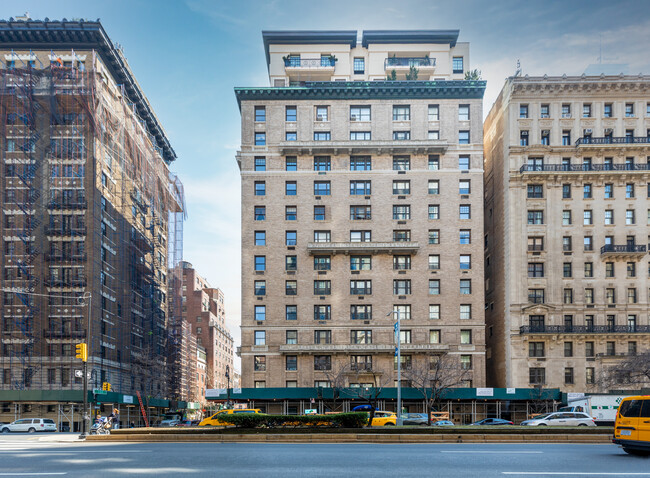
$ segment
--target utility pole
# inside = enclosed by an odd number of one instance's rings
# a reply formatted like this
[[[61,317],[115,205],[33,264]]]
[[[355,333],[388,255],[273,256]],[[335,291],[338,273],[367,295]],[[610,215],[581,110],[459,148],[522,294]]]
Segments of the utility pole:
[[[87,396],[87,365],[88,351],[86,343],[80,343],[76,345],[76,358],[82,359],[83,365],[82,373],[83,375],[83,408],[81,433],[79,437],[80,439],[84,439],[86,435],[86,424]]]
[[[386,315],[389,316],[395,314],[397,317],[397,321],[395,325],[396,354],[397,360],[397,404],[396,425],[401,427],[403,423],[402,416],[401,385],[401,330],[400,311],[398,307],[397,309],[390,312]]]
[[[227,379],[227,407],[232,408],[230,402],[230,370],[229,365],[226,365],[226,370],[225,375]]]

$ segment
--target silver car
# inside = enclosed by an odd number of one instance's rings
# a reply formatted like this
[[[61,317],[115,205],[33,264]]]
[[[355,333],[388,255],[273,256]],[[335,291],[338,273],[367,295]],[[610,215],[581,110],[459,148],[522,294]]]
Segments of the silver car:
[[[521,422],[521,425],[526,426],[596,426],[594,419],[586,413],[574,412],[555,412],[538,416],[532,419]]]
[[[15,432],[27,432],[31,433],[38,432],[56,432],[57,429],[54,421],[50,419],[34,418],[35,419],[30,418],[26,419],[19,419],[9,424],[3,425],[0,429],[2,433]]]

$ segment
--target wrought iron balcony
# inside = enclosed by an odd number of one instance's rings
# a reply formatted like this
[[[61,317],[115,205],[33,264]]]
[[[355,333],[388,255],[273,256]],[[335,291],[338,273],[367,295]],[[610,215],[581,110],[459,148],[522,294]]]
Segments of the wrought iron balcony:
[[[434,67],[436,64],[436,58],[420,57],[390,57],[385,59],[384,65],[384,69],[397,68],[403,67],[404,68],[409,68],[412,66],[417,68],[430,67]]]
[[[581,137],[575,142],[576,146],[587,145],[618,145],[641,144],[650,144],[650,136],[632,136],[618,137],[606,136],[604,137]]]
[[[587,172],[616,171],[650,171],[650,164],[644,163],[640,163],[638,164],[572,164],[568,165],[562,164],[541,164],[537,165],[533,164],[525,164],[520,167],[520,173],[529,172],[578,172],[582,173]]]
[[[613,256],[641,256],[646,254],[647,249],[647,245],[631,245],[627,244],[621,245],[607,244],[602,246],[600,250],[601,255],[610,257]]]
[[[285,58],[284,61],[285,68],[310,68],[315,69],[322,68],[334,68],[336,61],[333,57],[323,57],[315,59],[303,59],[296,57],[292,57],[288,58]]]
[[[650,333],[650,326],[646,325],[636,325],[632,326],[624,325],[616,325],[612,326],[608,325],[588,326],[542,325],[538,326],[525,325],[520,327],[520,334],[606,334],[619,333],[619,334],[642,333]]]

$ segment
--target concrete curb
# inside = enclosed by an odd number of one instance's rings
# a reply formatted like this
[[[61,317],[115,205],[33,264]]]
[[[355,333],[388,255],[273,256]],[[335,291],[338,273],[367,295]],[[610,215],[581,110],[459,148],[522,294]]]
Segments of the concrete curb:
[[[569,435],[556,435],[552,434],[536,435],[515,434],[511,435],[475,434],[367,434],[336,434],[319,433],[315,434],[167,434],[148,434],[92,435],[85,439],[90,442],[175,442],[258,443],[568,443],[611,443],[612,435],[583,435],[579,434]]]

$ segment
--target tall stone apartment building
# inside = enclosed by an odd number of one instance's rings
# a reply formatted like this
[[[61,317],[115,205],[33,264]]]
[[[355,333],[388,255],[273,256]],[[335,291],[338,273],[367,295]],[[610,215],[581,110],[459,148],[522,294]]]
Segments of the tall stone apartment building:
[[[173,372],[175,351],[171,350],[180,317],[180,305],[175,299],[174,286],[180,291],[180,278],[173,269],[182,257],[183,186],[168,168],[177,157],[161,124],[137,82],[121,50],[114,46],[99,21],[37,21],[26,18],[0,22],[0,146],[1,156],[0,201],[2,205],[0,282],[3,292],[0,307],[0,389],[6,411],[15,412],[11,400],[59,402],[80,401],[82,385],[80,360],[75,358],[75,344],[85,342],[89,348],[90,390],[109,383],[113,392],[163,398],[182,394],[182,385]]]
[[[591,390],[604,368],[650,348],[648,242],[650,231],[650,80],[648,76],[509,77],[485,122],[485,244],[488,383],[500,387],[557,387],[569,392]]]
[[[396,381],[394,326],[397,310],[401,316],[402,368],[427,367],[441,354],[447,354],[472,371],[465,386],[484,386],[483,204],[482,105],[485,81],[463,81],[469,66],[469,44],[458,42],[458,31],[365,31],[358,38],[357,31],[275,31],[262,33],[271,87],[235,89],[242,117],[242,144],[237,159],[241,172],[242,198],[242,387],[327,387],[344,375],[344,386],[394,385]]]
[[[225,388],[229,385],[226,376],[226,369],[228,369],[231,375],[230,387],[233,383],[233,359],[234,355],[233,338],[225,322],[224,294],[220,289],[210,287],[206,279],[202,278],[189,262],[182,262],[182,272],[183,276],[182,289],[182,311],[184,320],[190,325],[192,335],[196,337],[196,343],[204,355],[206,381],[196,383],[202,383],[203,394],[197,393],[197,397],[205,397],[205,388]]]

